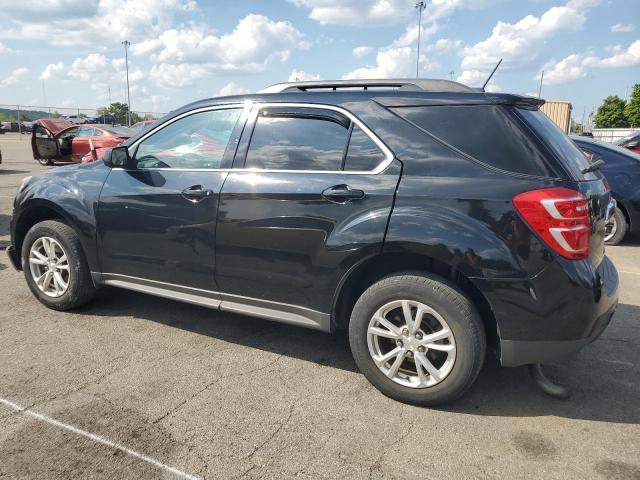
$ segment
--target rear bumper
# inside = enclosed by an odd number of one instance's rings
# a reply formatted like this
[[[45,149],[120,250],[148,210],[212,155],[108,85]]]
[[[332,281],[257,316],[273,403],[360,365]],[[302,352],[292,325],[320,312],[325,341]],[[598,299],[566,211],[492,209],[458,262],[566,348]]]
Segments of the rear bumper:
[[[606,255],[598,266],[594,269],[589,261],[570,261],[558,259],[533,278],[525,279],[480,280],[476,283],[489,301],[496,320],[499,337],[499,355],[502,366],[516,366],[534,363],[548,363],[572,355],[601,335],[609,323],[617,305],[619,284],[617,269]]]

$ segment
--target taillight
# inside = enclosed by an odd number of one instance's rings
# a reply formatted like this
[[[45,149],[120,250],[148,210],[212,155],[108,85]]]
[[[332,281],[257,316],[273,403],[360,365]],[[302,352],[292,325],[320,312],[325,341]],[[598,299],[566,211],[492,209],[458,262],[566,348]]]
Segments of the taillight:
[[[588,257],[590,234],[591,229],[588,202],[587,198],[579,192],[565,188],[549,188],[526,192],[518,195],[513,200],[514,205],[528,225],[536,231],[549,247],[562,256],[569,259],[583,259]]]

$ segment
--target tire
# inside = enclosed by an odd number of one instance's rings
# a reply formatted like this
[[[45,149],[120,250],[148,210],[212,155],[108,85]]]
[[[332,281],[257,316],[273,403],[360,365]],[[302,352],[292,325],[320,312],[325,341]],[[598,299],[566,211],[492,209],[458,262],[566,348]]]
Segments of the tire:
[[[614,214],[611,218],[609,224],[607,224],[607,230],[612,227],[613,231],[611,233],[605,234],[605,243],[608,245],[616,245],[620,244],[623,240],[628,230],[628,226],[625,215],[620,209],[616,207]]]
[[[22,248],[22,261],[24,274],[28,285],[34,295],[40,302],[49,308],[61,311],[73,309],[88,303],[94,296],[97,291],[92,281],[90,273],[79,238],[73,229],[66,224],[59,221],[47,220],[34,225],[28,232],[25,237]],[[37,285],[35,277],[45,273],[51,266],[42,264],[42,256],[46,254],[46,242],[55,251],[54,256],[63,261],[59,268],[61,282],[52,274],[49,282],[50,290],[56,289],[56,295],[46,293]],[[33,254],[34,262],[30,257],[33,247],[40,252],[39,258]],[[66,289],[56,288],[66,280]],[[66,269],[64,263],[63,255],[66,255]],[[35,261],[41,262],[35,265]]]
[[[37,161],[43,166],[49,166],[54,164],[53,160],[49,159],[39,158]]]
[[[470,299],[455,286],[442,278],[429,274],[407,272],[384,278],[367,289],[356,302],[350,319],[349,338],[352,353],[358,367],[368,380],[386,396],[399,401],[419,406],[436,406],[448,403],[458,398],[471,387],[479,373],[485,358],[486,338],[483,324],[479,314]],[[373,357],[379,350],[395,348],[398,340],[375,336],[368,332],[374,317],[378,318],[382,315],[397,328],[406,316],[405,309],[394,304],[404,302],[411,307],[411,317],[415,318],[414,308],[431,308],[430,313],[425,313],[419,330],[401,338],[405,344],[396,348],[411,350],[410,359],[405,356],[394,379],[388,376],[393,368],[391,359],[381,368],[376,363]],[[423,342],[431,335],[446,332],[446,326],[451,334],[448,338],[430,343],[431,347],[416,346],[418,335]],[[442,358],[442,365],[435,376],[422,367],[424,358],[428,359],[432,370]],[[386,326],[376,323],[376,332],[381,329],[393,334]],[[386,374],[380,369],[389,367]],[[440,331],[437,327],[438,323],[443,327]],[[447,348],[450,352],[438,351]],[[420,369],[424,376],[417,374]]]

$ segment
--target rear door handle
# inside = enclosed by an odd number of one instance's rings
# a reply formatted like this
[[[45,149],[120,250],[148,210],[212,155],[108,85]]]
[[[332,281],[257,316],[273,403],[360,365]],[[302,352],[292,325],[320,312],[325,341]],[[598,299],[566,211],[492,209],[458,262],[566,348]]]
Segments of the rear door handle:
[[[341,184],[325,189],[322,193],[323,198],[335,203],[345,203],[352,200],[355,200],[364,198],[365,194],[364,190],[350,188],[350,186],[345,184]]]
[[[203,189],[202,185],[194,185],[187,188],[182,191],[182,196],[188,200],[195,203],[199,202],[208,197],[212,197],[215,193],[209,189]]]

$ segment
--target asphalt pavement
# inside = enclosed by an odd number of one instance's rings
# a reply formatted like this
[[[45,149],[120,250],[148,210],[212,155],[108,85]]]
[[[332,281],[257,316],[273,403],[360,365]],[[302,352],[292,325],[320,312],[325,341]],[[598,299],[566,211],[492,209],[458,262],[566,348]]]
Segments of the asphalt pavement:
[[[52,167],[42,167],[31,158],[29,136],[0,135],[3,160],[0,171],[0,479],[126,479],[191,478],[332,479],[336,478],[455,479],[529,478],[534,479],[640,479],[640,238],[606,249],[621,273],[621,299],[612,324],[598,341],[586,347],[575,359],[546,368],[550,376],[574,391],[570,400],[562,401],[546,397],[534,385],[525,368],[505,369],[489,359],[474,387],[463,399],[445,408],[427,409],[404,405],[382,396],[358,373],[345,338],[116,289],[104,289],[92,304],[67,314],[46,309],[30,294],[22,273],[14,270],[6,257],[12,201],[21,179]]]

